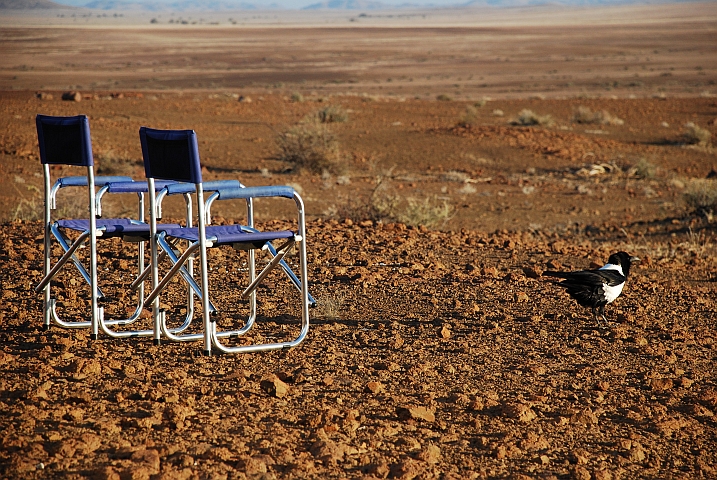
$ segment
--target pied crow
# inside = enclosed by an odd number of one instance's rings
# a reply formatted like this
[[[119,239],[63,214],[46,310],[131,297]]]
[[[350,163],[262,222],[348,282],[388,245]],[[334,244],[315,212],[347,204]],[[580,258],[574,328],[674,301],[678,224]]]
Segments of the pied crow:
[[[605,306],[615,300],[621,293],[628,276],[631,264],[641,260],[622,251],[611,255],[607,263],[599,269],[570,272],[546,271],[542,275],[560,278],[564,279],[556,284],[566,289],[567,293],[580,305],[587,308],[591,308],[594,319],[600,324],[599,314],[603,321],[606,321],[604,310]]]

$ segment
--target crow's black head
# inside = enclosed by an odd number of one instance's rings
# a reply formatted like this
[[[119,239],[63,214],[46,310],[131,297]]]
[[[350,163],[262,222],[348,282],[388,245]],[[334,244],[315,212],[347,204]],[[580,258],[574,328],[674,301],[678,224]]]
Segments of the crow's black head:
[[[608,260],[608,263],[614,265],[619,265],[623,272],[624,277],[627,278],[629,273],[630,267],[632,263],[635,263],[641,261],[638,257],[629,255],[629,254],[623,251],[619,252],[611,255]]]

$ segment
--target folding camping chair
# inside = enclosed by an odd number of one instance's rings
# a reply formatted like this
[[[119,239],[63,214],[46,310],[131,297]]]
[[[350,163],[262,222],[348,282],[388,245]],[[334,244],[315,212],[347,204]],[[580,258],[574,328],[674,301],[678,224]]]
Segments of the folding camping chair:
[[[154,189],[156,194],[154,206],[158,220],[162,218],[162,200],[169,195],[182,195],[185,201],[186,215],[186,226],[191,228],[193,220],[191,195],[196,187],[192,184],[165,180],[155,182]],[[187,285],[186,315],[182,324],[178,327],[170,329],[165,326],[166,334],[170,338],[182,333],[189,327],[194,316],[194,294],[201,298],[201,289],[194,279],[193,258],[189,258],[184,265],[179,268],[179,272]],[[96,209],[99,217],[101,213],[101,199],[107,193],[135,193],[139,195],[141,204],[143,205],[143,195],[148,192],[148,182],[132,182],[120,181],[106,183],[97,193]],[[144,283],[151,274],[151,266],[144,267],[144,261],[139,266],[139,274],[129,287],[133,290],[138,291],[138,296],[142,299]],[[224,188],[242,187],[241,183],[236,180],[217,180],[205,183],[207,190],[212,191]],[[115,332],[109,328],[110,322],[106,322],[100,316],[100,327],[103,332],[115,337],[124,336],[130,336],[125,332]],[[159,324],[155,322],[152,331],[155,338],[155,344],[160,344],[161,331]],[[157,224],[157,230],[162,230],[169,227],[178,227],[178,224]],[[168,254],[163,251],[156,261],[161,262],[166,255],[175,256],[171,249]],[[215,311],[214,307],[210,302],[210,310]]]
[[[180,341],[203,340],[205,354],[210,355],[213,347],[224,353],[263,351],[293,347],[301,343],[307,335],[309,327],[309,299],[307,279],[307,265],[304,204],[301,198],[291,187],[281,186],[244,188],[240,186],[220,189],[213,200],[236,199],[248,200],[263,197],[283,197],[293,199],[297,207],[298,232],[286,231],[261,232],[254,229],[252,225],[207,226],[206,209],[197,140],[194,130],[159,130],[143,127],[139,130],[151,204],[156,203],[155,180],[171,180],[193,184],[196,192],[198,213],[197,218],[198,227],[176,228],[158,232],[156,226],[156,208],[150,208],[152,275],[152,291],[145,300],[145,307],[151,306],[155,320],[169,339]],[[297,244],[299,248],[301,328],[297,337],[291,341],[235,346],[228,346],[221,342],[224,337],[245,334],[253,325],[256,315],[256,289],[270,271],[280,264],[286,254]],[[250,301],[250,315],[243,328],[235,331],[220,331],[210,306],[207,249],[227,245],[237,250],[249,251],[249,286],[242,292],[242,297]],[[187,260],[197,253],[199,249],[203,333],[174,336],[167,331],[164,312],[160,310],[159,296]],[[267,248],[268,243],[277,241],[285,242],[275,249],[276,253],[261,272],[256,276],[254,250]],[[160,248],[172,261],[172,267],[160,282],[158,267],[158,257]],[[175,254],[176,240],[186,240],[190,245],[179,255]],[[166,188],[168,192],[178,187],[170,183]]]
[[[38,115],[36,121],[41,162],[44,172],[44,276],[34,291],[44,293],[43,312],[45,328],[49,328],[52,322],[67,328],[91,328],[91,338],[97,339],[101,322],[104,326],[130,324],[138,319],[142,310],[143,290],[139,290],[137,297],[138,305],[130,318],[104,321],[104,310],[98,303],[104,296],[98,285],[97,274],[97,238],[121,238],[126,241],[139,242],[138,273],[143,270],[144,256],[142,242],[149,240],[150,227],[144,220],[144,208],[141,194],[137,219],[98,219],[95,186],[119,183],[130,184],[134,183],[130,177],[94,177],[94,164],[88,118],[84,115],[69,117],[58,117]],[[86,282],[90,285],[91,307],[90,320],[67,321],[60,318],[56,310],[57,302],[51,291],[51,282],[69,261],[74,264]],[[89,214],[87,218],[53,220],[51,211],[56,208],[56,196],[61,187],[87,187]],[[86,175],[60,178],[52,185],[50,165],[62,165],[86,167]],[[159,329],[137,331],[107,332],[116,337],[159,335]],[[90,247],[89,272],[76,255],[77,250],[89,241]],[[51,256],[53,237],[65,252],[53,266]],[[73,242],[65,231],[75,231],[78,236]],[[146,188],[146,182],[138,183]],[[179,227],[174,224],[168,227]]]

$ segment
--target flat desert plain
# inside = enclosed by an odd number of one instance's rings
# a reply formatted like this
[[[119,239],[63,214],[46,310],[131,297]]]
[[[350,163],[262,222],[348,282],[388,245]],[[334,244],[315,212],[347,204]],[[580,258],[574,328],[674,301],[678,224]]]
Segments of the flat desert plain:
[[[39,12],[0,12],[0,296],[0,475],[5,478],[180,479],[249,478],[532,478],[557,479],[710,478],[717,476],[716,294],[717,285],[715,132],[717,128],[717,4],[712,2],[620,7],[369,11],[361,12],[101,13],[69,9]],[[249,355],[200,355],[199,344],[165,342],[157,347],[147,338],[90,340],[86,329],[42,328],[42,298],[32,290],[42,277],[42,182],[34,120],[36,114],[89,115],[97,172],[143,178],[138,127],[196,129],[205,180],[237,178],[247,185],[289,184],[303,195],[308,218],[309,286],[317,300],[307,341],[292,350]],[[543,271],[597,268],[619,249],[640,257],[621,296],[607,308],[608,321],[602,326],[543,275]],[[260,289],[258,326],[236,343],[291,338],[298,330],[297,294],[280,272],[269,276]],[[107,318],[122,318],[135,308],[136,295],[130,288],[136,247],[110,241],[100,243],[100,275]],[[240,325],[248,312],[240,291],[246,280],[244,252],[212,251],[211,289],[222,328]],[[87,287],[68,270],[52,283],[64,318],[83,319],[87,311]],[[293,227],[292,202],[262,199],[255,202],[260,228]],[[218,201],[212,209],[214,223],[244,222],[244,205]],[[184,317],[184,286],[177,282],[161,300],[171,319]],[[135,215],[136,197],[106,197],[106,214]],[[58,214],[83,214],[81,199],[63,190]],[[168,198],[164,219],[182,221],[183,202]],[[319,138],[321,148],[297,147],[296,138]],[[54,175],[80,174],[62,167]],[[149,312],[136,323],[147,329]],[[308,160],[302,169],[291,158]],[[70,91],[78,101],[61,100]]]

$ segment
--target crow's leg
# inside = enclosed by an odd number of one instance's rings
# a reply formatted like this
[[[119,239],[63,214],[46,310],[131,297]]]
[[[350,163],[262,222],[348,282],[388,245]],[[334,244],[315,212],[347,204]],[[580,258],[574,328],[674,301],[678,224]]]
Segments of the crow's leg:
[[[605,324],[605,327],[607,327],[608,322],[605,315],[604,310],[605,312],[605,305],[600,305],[602,306],[598,307],[598,311],[602,320]]]

